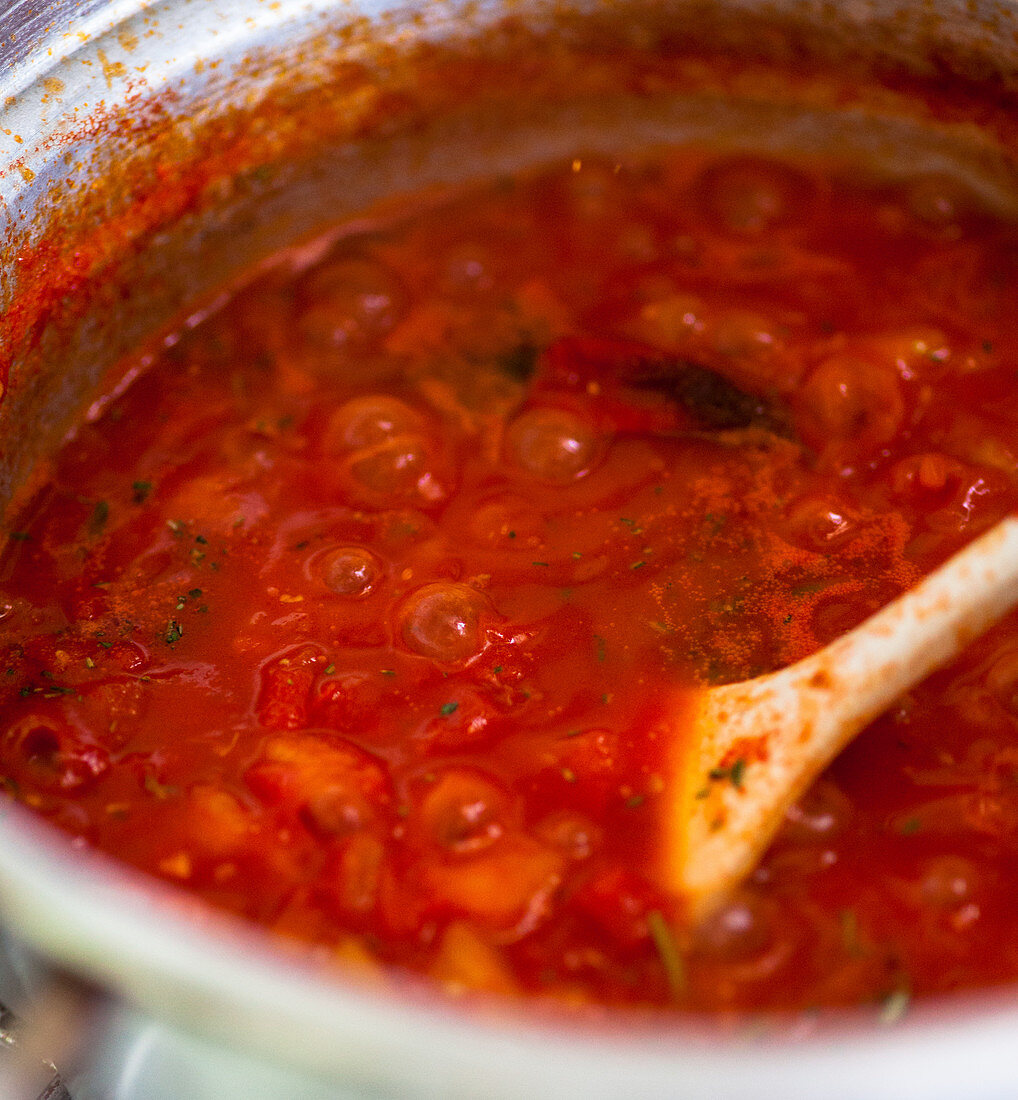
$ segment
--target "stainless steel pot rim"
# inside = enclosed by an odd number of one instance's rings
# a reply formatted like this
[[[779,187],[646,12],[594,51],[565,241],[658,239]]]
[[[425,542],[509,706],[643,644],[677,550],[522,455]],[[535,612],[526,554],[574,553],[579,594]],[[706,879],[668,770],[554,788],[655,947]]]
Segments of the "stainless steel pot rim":
[[[875,1010],[842,1016],[839,1025],[810,1037],[810,1025],[775,1038],[763,1031],[721,1036],[701,1027],[579,1028],[499,1013],[481,1016],[317,977],[313,970],[269,948],[262,936],[213,917],[196,924],[193,907],[182,908],[176,895],[57,838],[14,806],[0,814],[0,899],[10,927],[31,930],[31,942],[51,958],[109,985],[136,1005],[191,1031],[257,1050],[321,1074],[381,1081],[407,1095],[563,1096],[612,1097],[628,1090],[642,1097],[672,1096],[678,1074],[689,1096],[758,1097],[768,1083],[808,1096],[823,1081],[826,1097],[859,1097],[864,1068],[868,1096],[900,1097],[904,1079],[915,1097],[955,1097],[971,1080],[976,1065],[981,1088],[1018,1089],[1018,1066],[1002,1052],[1011,1050],[1018,1012],[1011,996],[993,996],[927,1005],[890,1027],[878,1024]],[[497,1065],[498,1074],[479,1092],[478,1074]]]

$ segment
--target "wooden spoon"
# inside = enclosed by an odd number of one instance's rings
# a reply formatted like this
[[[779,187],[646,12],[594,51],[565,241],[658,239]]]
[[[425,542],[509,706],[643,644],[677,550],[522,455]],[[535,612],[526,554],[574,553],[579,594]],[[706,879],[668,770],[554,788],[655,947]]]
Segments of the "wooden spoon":
[[[968,546],[909,591],[821,651],[785,669],[746,681],[707,690],[695,698],[688,724],[675,739],[676,793],[664,819],[663,883],[686,899],[692,920],[701,919],[753,870],[779,827],[786,812],[837,753],[898,697],[957,656],[969,643],[1018,605],[1018,518],[1007,518]]]

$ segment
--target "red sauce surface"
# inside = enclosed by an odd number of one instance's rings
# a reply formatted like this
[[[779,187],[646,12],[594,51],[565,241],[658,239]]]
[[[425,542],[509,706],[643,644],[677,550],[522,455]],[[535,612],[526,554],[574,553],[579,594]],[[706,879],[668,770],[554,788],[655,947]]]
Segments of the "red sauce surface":
[[[897,1012],[906,998],[1018,977],[1018,726],[1018,620],[1007,621],[867,730],[794,810],[760,869],[706,924],[691,930],[654,877],[659,807],[668,796],[667,739],[680,735],[682,692],[782,667],[845,632],[1018,504],[1018,344],[1011,318],[1018,285],[1018,230],[994,219],[960,183],[941,177],[865,186],[825,168],[679,151],[622,164],[585,160],[425,202],[401,216],[363,222],[278,262],[212,313],[139,357],[68,439],[51,481],[26,508],[1,562],[0,768],[7,791],[77,838],[334,959],[422,971],[447,989],[535,995],[563,1002],[727,1010],[873,1003]]]

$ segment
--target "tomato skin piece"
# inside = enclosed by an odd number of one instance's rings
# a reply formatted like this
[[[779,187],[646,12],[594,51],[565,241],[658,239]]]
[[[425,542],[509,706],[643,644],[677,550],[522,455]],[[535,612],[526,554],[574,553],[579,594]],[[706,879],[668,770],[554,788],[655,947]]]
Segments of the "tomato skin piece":
[[[293,819],[302,818],[327,835],[354,832],[375,822],[377,815],[385,815],[393,799],[384,767],[367,753],[336,734],[319,731],[308,731],[297,734],[281,734],[268,739],[259,758],[245,773],[245,780],[250,789],[270,807]]]
[[[187,828],[189,843],[209,857],[224,859],[243,851],[245,847],[251,840],[256,828],[255,816],[243,806],[236,796],[216,786],[207,784],[196,784],[187,793]]]
[[[429,971],[429,976],[453,994],[469,991],[509,996],[518,995],[519,987],[502,953],[468,921],[453,921],[446,928],[439,945],[437,956]]]
[[[505,833],[510,822],[510,796],[480,770],[461,768],[448,768],[432,777],[421,791],[407,820],[409,841],[435,849],[443,857],[472,855],[494,845]]]
[[[535,796],[546,799],[550,804],[582,811],[598,819],[603,816],[608,806],[618,798],[618,783],[621,765],[619,737],[613,731],[602,729],[572,731],[541,754],[547,764],[532,779]]]
[[[573,905],[592,919],[620,945],[631,949],[650,937],[648,917],[651,912],[661,910],[665,904],[659,893],[641,877],[620,866],[610,866],[599,871],[578,890],[572,901]]]
[[[783,409],[773,409],[761,394],[774,388],[772,379],[751,365],[759,354],[754,344],[770,349],[769,333],[756,331],[766,323],[754,318],[731,315],[728,333],[717,328],[714,348],[680,354],[625,340],[571,336],[561,338],[546,350],[533,394],[535,400],[582,396],[582,409],[603,431],[668,435],[683,431],[743,428],[755,424],[788,433],[787,417]]]
[[[0,738],[0,761],[9,778],[16,783],[39,787],[48,792],[84,792],[98,781],[110,767],[109,751],[87,730],[79,727],[61,715],[35,709],[8,724]]]
[[[385,696],[385,686],[378,677],[364,672],[353,671],[324,675],[320,678],[314,688],[310,708],[315,723],[344,733],[352,733],[369,725],[376,717]]]
[[[873,362],[860,356],[838,355],[824,361],[813,370],[796,396],[798,411],[796,423],[806,442],[817,450],[831,449],[840,457],[866,458],[894,439],[903,425],[907,412],[906,400],[897,373],[890,364]]]
[[[488,602],[482,594],[471,586],[459,583],[433,582],[417,589],[408,596],[399,610],[398,623],[401,640],[410,651],[443,664],[461,664],[476,658],[487,645],[486,622],[493,618]]]
[[[603,450],[602,441],[588,419],[567,409],[550,406],[533,406],[523,411],[507,428],[505,453],[508,462],[536,480],[553,485],[567,486],[578,479],[587,476],[597,463]]]
[[[493,692],[484,692],[464,687],[455,693],[455,707],[451,709],[451,703],[446,705],[449,712],[430,719],[419,734],[427,751],[432,753],[465,750],[479,751],[480,746],[491,741],[505,725],[501,715],[492,698]],[[499,679],[510,680],[511,676],[504,663],[499,665]],[[497,660],[492,660],[491,665],[498,664]]]
[[[429,910],[442,914],[468,917],[486,927],[509,931],[524,922],[528,924],[541,919],[547,914],[553,893],[560,883],[564,861],[559,854],[527,836],[514,834],[476,855],[455,861],[439,860],[426,861],[421,865],[420,878]]]
[[[330,416],[323,437],[323,448],[326,454],[348,453],[384,443],[396,437],[417,436],[425,432],[426,422],[422,416],[403,401],[384,394],[357,397],[346,402]]]
[[[339,596],[351,599],[362,599],[370,595],[377,586],[384,570],[380,560],[368,550],[358,547],[340,547],[326,552],[316,569],[327,589]]]
[[[567,401],[569,395],[585,394],[583,403],[593,414],[602,431],[623,432],[669,432],[694,427],[694,420],[677,405],[664,401],[658,396],[632,388],[639,380],[665,373],[676,359],[648,345],[621,339],[580,336],[564,336],[552,343],[540,356],[537,375],[532,386],[532,401],[541,399]]]
[[[325,651],[321,647],[303,646],[286,652],[265,665],[261,672],[261,689],[258,702],[258,715],[260,723],[268,729],[295,730],[306,725],[312,688],[327,659]]]
[[[368,258],[352,257],[324,263],[309,273],[303,284],[303,290],[296,314],[296,327],[301,336],[320,352],[339,351],[364,352],[393,328],[407,308],[407,294],[394,275],[381,264]]]
[[[807,224],[816,216],[820,201],[816,184],[807,173],[789,165],[778,164],[761,157],[738,155],[712,163],[701,175],[697,184],[697,192],[706,214],[721,231],[737,238],[753,238],[791,226]]]
[[[332,846],[327,855],[324,867],[317,880],[316,893],[321,902],[349,926],[368,928],[376,906],[386,846],[379,837],[363,831],[349,835]]]

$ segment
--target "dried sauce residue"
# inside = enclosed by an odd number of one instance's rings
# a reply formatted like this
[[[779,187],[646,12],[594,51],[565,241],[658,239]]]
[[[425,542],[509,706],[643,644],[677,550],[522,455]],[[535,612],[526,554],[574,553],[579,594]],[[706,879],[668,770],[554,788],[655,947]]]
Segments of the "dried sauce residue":
[[[759,457],[713,456],[712,475],[693,478],[690,510],[674,522],[686,532],[686,554],[696,571],[671,576],[655,586],[662,620],[675,635],[674,654],[679,663],[689,662],[703,682],[714,684],[744,680],[792,663],[826,645],[911,586],[920,574],[906,552],[912,532],[900,514],[859,506],[848,519],[844,504],[835,515],[822,496],[798,502],[789,486],[796,482],[792,449],[781,441],[772,467]]]

